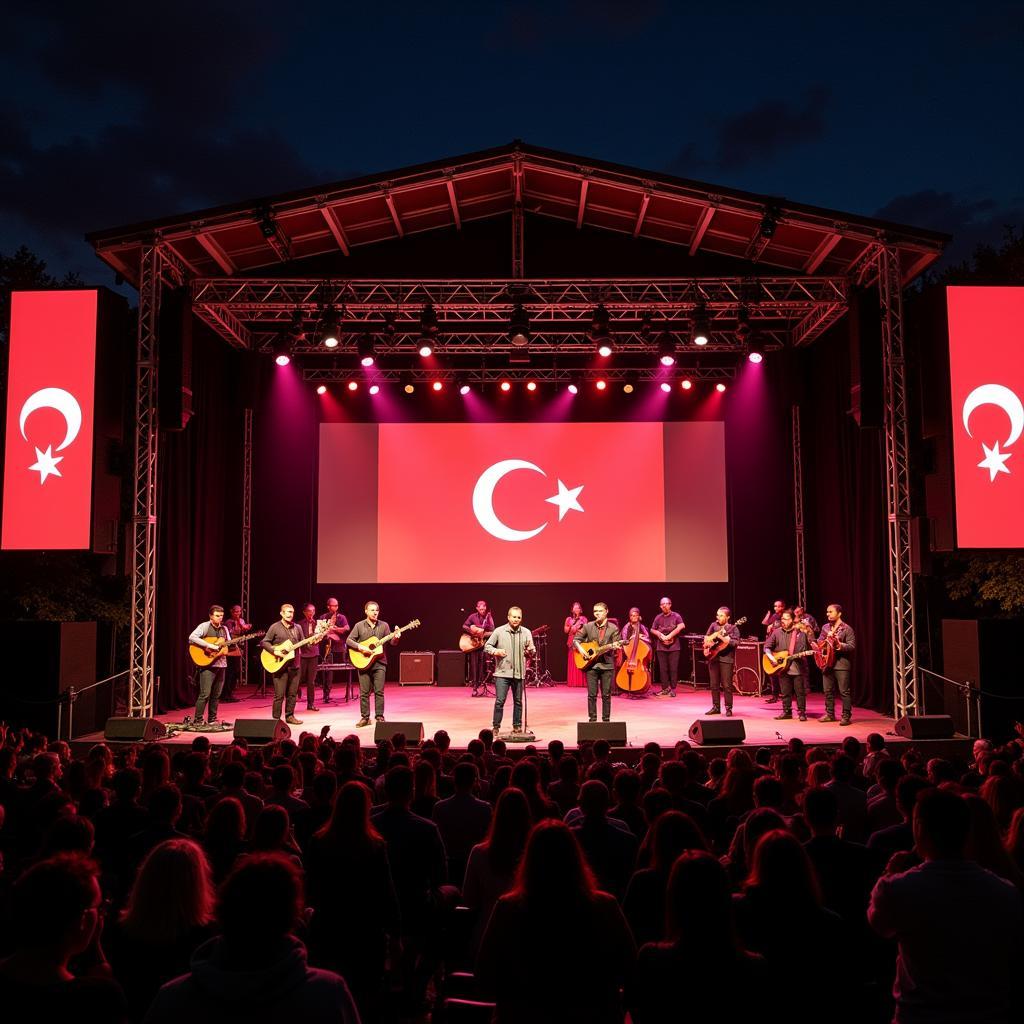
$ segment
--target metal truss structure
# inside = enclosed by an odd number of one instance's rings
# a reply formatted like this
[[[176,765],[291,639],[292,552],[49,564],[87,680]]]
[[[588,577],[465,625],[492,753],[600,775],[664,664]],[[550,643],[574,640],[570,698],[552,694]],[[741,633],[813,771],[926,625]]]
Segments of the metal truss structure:
[[[242,504],[241,547],[241,572],[239,598],[244,612],[250,613],[251,569],[252,492],[253,468],[253,422],[254,414],[252,408],[246,408],[244,412],[243,429]],[[240,685],[245,686],[248,681],[248,670],[249,658],[243,648],[240,664]]]
[[[482,386],[498,384],[506,380],[513,384],[533,382],[539,385],[563,385],[589,383],[603,380],[610,384],[659,383],[666,380],[678,384],[687,379],[693,382],[727,382],[735,378],[737,368],[730,366],[703,366],[669,374],[665,369],[651,367],[638,370],[619,367],[581,370],[554,367],[497,369],[484,367],[465,369],[442,368],[433,370],[420,367],[407,370],[382,370],[361,378],[352,370],[336,367],[319,368],[305,367],[302,371],[303,380],[319,384],[358,381],[367,386],[375,384],[427,384],[439,381],[447,385],[462,384]]]
[[[510,318],[517,303],[530,318],[530,355],[593,355],[591,325],[595,308],[603,305],[617,355],[654,356],[661,335],[670,334],[685,344],[697,316],[706,317],[710,344],[693,352],[743,352],[754,340],[766,350],[811,343],[847,312],[848,288],[844,278],[783,276],[747,278],[616,279],[364,280],[327,281],[313,278],[201,278],[190,283],[192,311],[232,346],[266,351],[284,334],[291,335],[293,355],[353,356],[363,335],[372,335],[379,356],[413,357],[420,346],[423,307],[432,306],[438,324],[434,351],[440,355],[490,355],[514,350],[508,335]],[[340,346],[329,352],[316,342],[316,327],[323,316],[333,309],[341,318]]]
[[[798,404],[792,404],[791,411],[792,453],[793,467],[795,551],[796,559],[796,590],[797,602],[801,608],[807,609],[805,544],[804,525],[804,493],[800,409]]]

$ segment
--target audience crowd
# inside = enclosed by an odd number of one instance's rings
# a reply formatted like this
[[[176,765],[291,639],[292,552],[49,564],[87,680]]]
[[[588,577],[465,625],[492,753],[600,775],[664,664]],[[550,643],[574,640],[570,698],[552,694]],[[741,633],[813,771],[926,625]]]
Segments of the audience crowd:
[[[979,739],[970,758],[930,757],[913,745],[890,749],[879,734],[835,746],[733,749],[723,756],[680,742],[670,751],[648,743],[634,768],[625,766],[603,740],[571,753],[559,742],[510,754],[487,730],[458,754],[443,730],[413,750],[400,736],[366,756],[354,735],[338,741],[308,734],[267,747],[209,744],[96,745],[76,757],[68,744],[0,725],[0,1003],[11,1016],[79,1022],[261,1021],[344,1022],[654,1022],[708,1019],[887,1022],[999,1022],[1023,1019],[1015,972],[1022,952],[1024,857],[1024,738],[999,746]]]

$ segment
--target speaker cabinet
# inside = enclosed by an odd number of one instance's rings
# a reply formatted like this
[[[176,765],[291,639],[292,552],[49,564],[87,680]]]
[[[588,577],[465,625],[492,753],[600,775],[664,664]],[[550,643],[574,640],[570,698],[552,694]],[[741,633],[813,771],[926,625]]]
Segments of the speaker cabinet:
[[[110,741],[151,742],[164,737],[166,733],[166,729],[163,723],[153,718],[125,717],[112,717],[107,719],[104,729],[104,739]]]
[[[607,740],[611,745],[625,747],[627,741],[626,722],[577,722],[577,743],[592,742],[601,739]]]
[[[437,685],[454,687],[466,685],[466,655],[460,650],[440,650],[437,655]]]
[[[904,716],[896,721],[894,729],[896,734],[901,737],[913,739],[943,739],[952,738],[954,734],[954,725],[953,718],[948,715],[918,715],[916,716]]]
[[[291,738],[291,729],[283,720],[271,718],[260,718],[256,719],[235,719],[232,738],[243,739],[250,745],[264,745],[274,743]]]
[[[434,670],[434,653],[430,651],[404,651],[400,653],[399,666],[399,679],[400,685],[433,685],[435,677]]]
[[[413,721],[401,722],[396,721],[375,724],[374,741],[376,743],[382,740],[393,740],[395,735],[400,734],[405,735],[407,746],[418,746],[422,743],[424,736],[424,729],[422,721]]]
[[[691,724],[688,735],[691,741],[699,745],[726,745],[743,743],[745,739],[745,728],[743,719],[715,718],[713,719],[697,719]]]

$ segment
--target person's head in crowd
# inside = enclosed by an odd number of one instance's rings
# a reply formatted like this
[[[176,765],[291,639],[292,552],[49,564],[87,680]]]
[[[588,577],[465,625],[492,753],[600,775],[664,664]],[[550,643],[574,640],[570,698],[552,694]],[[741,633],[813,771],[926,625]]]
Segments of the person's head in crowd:
[[[670,941],[700,949],[703,954],[729,951],[738,952],[738,944],[733,923],[732,895],[728,875],[719,860],[709,852],[699,849],[688,849],[678,857],[671,868],[666,895],[666,936]]]
[[[432,737],[437,748],[443,755],[449,751],[451,744],[450,734],[445,730],[441,729],[436,731]]]
[[[240,790],[244,782],[245,774],[245,768],[242,763],[236,761],[224,765],[220,774],[220,778],[222,789],[229,791],[235,792]]]
[[[1017,808],[1024,805],[1024,789],[1019,780],[1011,775],[991,776],[983,782],[980,788],[980,795],[992,809],[1000,831],[1004,833],[1008,830],[1013,815]]]
[[[992,742],[984,738],[979,738],[974,741],[972,749],[973,757],[976,763],[980,760],[983,754],[991,752],[993,748]]]
[[[289,842],[290,834],[290,818],[287,810],[279,805],[268,805],[260,810],[254,823],[252,839],[252,849],[258,851],[274,851],[283,850]]]
[[[317,833],[318,838],[327,840],[339,846],[346,845],[359,847],[380,842],[381,837],[372,823],[370,815],[371,805],[371,796],[366,786],[359,782],[350,781],[342,785],[335,795],[331,816]]]
[[[432,797],[437,797],[437,774],[434,765],[429,761],[421,758],[417,761],[414,771],[414,791],[417,798]]]
[[[292,764],[277,764],[271,771],[271,785],[276,794],[283,796],[290,795],[296,787],[296,774]]]
[[[778,758],[777,765],[778,776],[780,781],[787,790],[795,789],[800,787],[805,773],[806,767],[802,759],[792,754],[784,753]]]
[[[142,781],[142,773],[135,767],[124,767],[114,772],[111,781],[111,785],[115,798],[119,803],[130,804],[136,801],[141,791]]]
[[[522,790],[530,799],[540,795],[539,787],[540,777],[538,769],[535,763],[529,760],[523,759],[513,767],[511,777],[510,784]]]
[[[691,783],[702,785],[707,781],[708,774],[707,767],[707,760],[703,754],[696,750],[688,749],[679,759],[686,766]]]
[[[832,780],[832,766],[826,761],[815,761],[808,766],[807,775],[807,789],[817,788],[825,785]]]
[[[754,762],[757,767],[766,769],[769,768],[772,754],[770,748],[761,746],[755,753]]]
[[[250,969],[253,963],[262,963],[279,955],[278,943],[295,929],[301,917],[304,906],[304,891],[300,871],[292,860],[276,853],[256,853],[239,861],[220,887],[217,904],[217,916],[224,942],[232,952],[231,960]]]
[[[641,781],[639,776],[634,770],[626,768],[619,771],[614,777],[612,788],[613,798],[616,806],[627,806],[634,807],[638,805],[641,792]]]
[[[660,786],[654,786],[645,793],[642,802],[642,808],[645,820],[650,828],[661,816],[672,808],[672,794],[666,789]]]
[[[164,841],[154,847],[141,863],[121,918],[122,927],[130,939],[158,944],[169,944],[193,930],[209,925],[213,919],[214,893],[209,863],[203,849],[189,838]]]
[[[182,809],[182,798],[180,790],[175,784],[165,783],[157,787],[151,794],[148,806],[153,825],[158,827],[171,828],[175,826],[180,816]]]
[[[406,765],[398,765],[389,769],[385,777],[384,787],[385,797],[392,805],[404,807],[408,807],[413,797],[414,783],[412,770]]]
[[[678,857],[687,850],[708,851],[708,843],[697,823],[687,814],[679,811],[671,810],[661,815],[652,826],[650,845],[651,851],[651,867],[663,874],[667,875]]]
[[[337,790],[338,782],[337,777],[333,772],[325,771],[314,776],[310,791],[310,801],[316,806],[322,808],[331,806]]]
[[[502,764],[497,767],[489,784],[489,795],[492,803],[496,802],[502,791],[511,784],[512,772],[512,765],[508,763]]]
[[[592,820],[604,819],[609,806],[609,791],[605,783],[592,778],[584,783],[579,792],[578,805],[585,819]]]
[[[847,786],[852,784],[856,770],[856,763],[854,759],[846,753],[837,753],[832,761],[831,768],[832,780],[838,785]]]
[[[494,739],[491,745],[491,751],[496,758],[502,759],[506,757],[507,753],[507,745],[505,741],[501,739]]]
[[[596,890],[595,879],[571,830],[562,821],[547,819],[535,825],[530,833],[520,865],[515,888],[510,895],[549,917],[557,916],[557,908],[568,908],[586,904],[591,901]]]
[[[32,760],[32,773],[38,783],[55,783],[62,775],[62,766],[59,758],[55,753],[47,751],[37,754]]]
[[[170,780],[171,767],[167,751],[163,747],[150,746],[143,749],[139,762],[143,778],[143,791],[149,793]]]
[[[753,861],[754,852],[760,839],[769,832],[776,830],[785,830],[786,826],[785,820],[777,810],[770,808],[758,808],[751,812],[744,821],[742,853],[744,866],[749,866]]]
[[[654,754],[660,759],[662,755],[662,749],[661,744],[656,741],[649,741],[644,744],[643,751],[644,754]]]
[[[751,871],[746,889],[783,906],[796,909],[821,906],[821,895],[816,872],[804,848],[794,835],[783,829],[774,829],[761,837],[754,849]]]
[[[855,736],[849,735],[843,738],[841,746],[843,753],[853,761],[855,767],[860,760],[864,751],[859,740]]]
[[[559,761],[558,768],[559,779],[564,783],[571,786],[578,783],[579,775],[579,764],[575,756],[571,755],[567,755]]]
[[[486,748],[482,740],[478,736],[478,738],[471,739],[467,745],[467,750],[472,756],[478,760],[482,758],[486,751]]]
[[[805,796],[803,803],[803,814],[805,823],[813,836],[834,836],[837,827],[839,810],[838,801],[833,790],[826,787],[819,787],[808,792]]]
[[[561,761],[565,754],[565,750],[564,743],[560,740],[555,739],[550,741],[547,748],[549,760],[553,764],[557,764]]]
[[[934,786],[940,786],[946,783],[955,783],[957,779],[956,769],[952,762],[947,759],[935,757],[927,761],[927,776],[930,783]]]
[[[494,736],[493,729],[485,728],[478,733],[478,738],[484,747],[485,751],[490,751],[492,747]]]
[[[493,870],[500,874],[511,875],[519,865],[532,825],[532,818],[528,802],[521,790],[510,786],[502,792],[497,801],[486,840],[488,857]]]
[[[709,782],[713,788],[720,789],[728,770],[728,765],[724,758],[717,757],[712,759],[708,767]]]
[[[877,784],[887,793],[894,794],[899,781],[905,774],[903,766],[900,761],[890,758],[884,758],[879,761],[876,773]]]
[[[779,779],[769,774],[756,779],[753,788],[754,807],[769,807],[775,809],[780,809],[784,803],[785,797],[784,787]]]
[[[675,797],[682,797],[688,782],[688,773],[685,763],[678,761],[667,761],[662,763],[660,767],[659,780],[661,786],[666,789]]]
[[[661,762],[659,757],[656,753],[648,752],[642,755],[640,763],[640,770],[641,776],[648,785],[657,779],[660,769]]]
[[[960,797],[967,807],[970,815],[970,830],[966,850],[966,857],[1014,884],[1019,886],[1022,879],[1006,848],[992,808],[984,799],[976,794],[967,794]]]
[[[197,788],[205,782],[209,774],[209,760],[204,754],[193,751],[182,760],[182,777],[188,789]]]
[[[869,753],[877,754],[885,748],[885,740],[882,734],[877,732],[868,733],[866,740],[866,745]]]
[[[800,757],[804,757],[806,753],[806,744],[800,737],[791,737],[789,740],[787,745],[790,753]]]
[[[193,738],[191,745],[193,751],[202,754],[208,754],[211,746],[209,736],[200,735]]]
[[[926,861],[961,860],[965,858],[971,830],[971,811],[964,799],[952,792],[940,789],[931,788],[917,796],[913,811],[913,827],[916,851]]]
[[[87,858],[92,855],[95,837],[95,831],[92,821],[86,817],[74,814],[61,815],[51,824],[44,838],[41,853],[43,860],[62,853],[77,854]]]
[[[922,793],[932,788],[931,784],[925,779],[917,775],[903,775],[897,784],[896,791],[896,799],[897,807],[906,822],[912,821],[915,806],[917,801]]]
[[[205,840],[208,848],[229,848],[238,849],[245,835],[246,827],[245,812],[242,803],[237,798],[228,796],[220,799],[212,806],[206,819]]]
[[[609,757],[611,748],[609,743],[606,739],[600,738],[593,742],[593,753],[595,761],[604,761]]]
[[[467,761],[456,764],[453,770],[453,783],[456,794],[472,794],[478,784],[479,774],[475,762]]]

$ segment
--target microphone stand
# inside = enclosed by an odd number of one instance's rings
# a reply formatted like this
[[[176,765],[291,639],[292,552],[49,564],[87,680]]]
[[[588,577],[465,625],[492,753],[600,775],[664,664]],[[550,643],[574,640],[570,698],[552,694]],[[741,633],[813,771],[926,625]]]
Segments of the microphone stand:
[[[513,733],[503,737],[507,742],[524,743],[531,743],[536,741],[536,736],[528,727],[527,688],[525,684],[525,667],[521,626],[513,635],[513,644],[518,646],[518,662],[520,669],[520,680],[523,709],[523,720],[521,732],[517,734]],[[516,665],[515,648],[513,646],[513,674]]]

